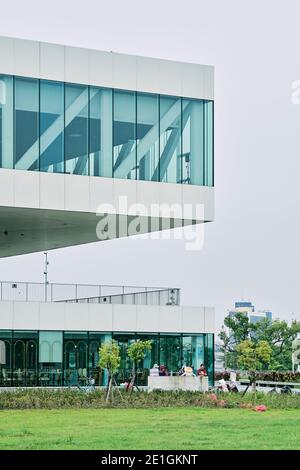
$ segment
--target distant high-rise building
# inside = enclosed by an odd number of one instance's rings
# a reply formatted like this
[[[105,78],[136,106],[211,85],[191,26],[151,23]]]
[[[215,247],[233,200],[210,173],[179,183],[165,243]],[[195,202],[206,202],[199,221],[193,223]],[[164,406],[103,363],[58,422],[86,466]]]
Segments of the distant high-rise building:
[[[272,320],[273,316],[272,317],[272,312],[268,310],[255,310],[255,306],[249,301],[237,301],[239,302],[235,302],[235,306],[234,309],[229,311],[229,315],[231,316],[235,313],[245,313],[248,317],[250,322],[252,323],[256,323],[261,320],[265,318]]]

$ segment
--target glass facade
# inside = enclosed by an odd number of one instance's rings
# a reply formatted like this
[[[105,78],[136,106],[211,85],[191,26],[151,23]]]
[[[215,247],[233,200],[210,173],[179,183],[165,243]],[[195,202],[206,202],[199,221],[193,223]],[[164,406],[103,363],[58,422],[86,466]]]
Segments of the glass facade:
[[[95,380],[96,385],[105,385],[107,381],[107,372],[98,368],[99,356],[99,348],[103,342],[113,339],[120,345],[121,363],[116,378],[119,384],[130,378],[132,367],[131,361],[127,354],[127,348],[131,342],[137,339],[152,340],[152,348],[138,365],[137,372],[137,384],[146,385],[150,369],[155,363],[166,366],[170,374],[176,374],[183,364],[192,366],[195,372],[203,362],[209,375],[209,383],[213,384],[214,368],[214,334],[186,334],[124,333],[41,331],[22,331],[0,330],[0,386],[75,386],[79,384],[85,384],[87,377],[92,376]]]
[[[0,75],[0,167],[25,170],[109,177],[208,186],[213,186],[213,102],[211,101],[89,86],[38,79]]]

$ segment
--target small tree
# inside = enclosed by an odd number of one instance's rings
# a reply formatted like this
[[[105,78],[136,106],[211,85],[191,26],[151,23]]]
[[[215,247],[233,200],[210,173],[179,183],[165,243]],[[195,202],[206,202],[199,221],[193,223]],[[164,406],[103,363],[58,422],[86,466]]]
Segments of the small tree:
[[[152,347],[152,341],[150,340],[138,340],[130,344],[127,349],[127,353],[130,358],[131,359],[133,364],[132,369],[132,375],[130,385],[132,390],[135,385],[136,379],[136,373],[139,362],[145,358],[147,351],[150,351]]]
[[[272,353],[272,349],[267,341],[261,341],[255,342],[249,339],[243,341],[237,345],[235,349],[238,355],[237,360],[239,366],[243,369],[247,370],[249,374],[250,385],[252,385],[254,393],[256,394],[256,387],[257,371],[261,369],[263,365],[270,363]],[[246,393],[248,387],[247,387],[244,393]]]
[[[120,348],[117,343],[114,339],[113,341],[103,343],[103,344],[99,349],[99,353],[100,357],[99,362],[99,367],[104,368],[108,370],[108,382],[106,392],[106,401],[113,397],[113,389],[112,387],[115,373],[116,373],[120,365]]]

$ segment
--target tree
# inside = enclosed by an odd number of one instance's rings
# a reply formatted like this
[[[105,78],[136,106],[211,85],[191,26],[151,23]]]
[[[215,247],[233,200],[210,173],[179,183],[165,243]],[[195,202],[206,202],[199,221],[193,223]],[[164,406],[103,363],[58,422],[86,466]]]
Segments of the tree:
[[[256,385],[257,371],[261,369],[264,364],[268,364],[270,361],[272,353],[272,349],[267,341],[261,341],[255,342],[249,339],[241,342],[235,348],[238,355],[237,361],[240,368],[247,370],[249,374],[250,385],[253,385],[254,392],[256,392]],[[244,393],[248,390],[246,389]]]
[[[113,398],[113,386],[114,376],[118,369],[120,365],[120,348],[115,340],[111,340],[113,341],[103,343],[103,344],[99,349],[99,357],[100,355],[99,364],[99,368],[106,368],[108,371],[108,382],[106,392],[106,401]]]
[[[263,367],[272,369],[291,370],[292,364],[291,358],[292,350],[292,343],[300,331],[300,322],[294,321],[289,325],[286,321],[275,320],[275,321],[265,318],[255,323],[251,323],[247,315],[242,312],[238,312],[227,316],[224,321],[225,327],[222,327],[219,337],[223,343],[222,348],[225,355],[225,362],[227,367],[238,368],[236,346],[245,340],[250,339],[255,342],[262,341],[267,341],[272,349],[271,362]]]
[[[131,391],[135,385],[136,379],[136,372],[139,362],[145,358],[147,351],[150,351],[152,347],[152,341],[150,340],[137,340],[129,345],[127,349],[127,353],[128,355],[132,361],[133,366],[132,367],[132,374],[130,384]]]

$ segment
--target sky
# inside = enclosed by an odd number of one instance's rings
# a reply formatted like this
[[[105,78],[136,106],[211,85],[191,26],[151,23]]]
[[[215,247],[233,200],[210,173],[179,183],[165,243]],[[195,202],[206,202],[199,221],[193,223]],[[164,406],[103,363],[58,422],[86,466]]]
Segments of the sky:
[[[251,300],[258,309],[271,309],[275,316],[283,319],[300,318],[299,248],[300,234],[299,208],[300,204],[300,104],[294,104],[292,98],[292,83],[300,79],[299,30],[300,6],[299,1],[215,0],[169,0],[148,2],[141,0],[72,0],[53,0],[46,2],[36,0],[0,1],[0,35],[30,39],[125,53],[215,65],[215,222],[206,225],[204,248],[200,251],[186,251],[184,240],[142,240],[122,239],[63,249],[49,252],[49,282],[56,282],[161,286],[180,287],[182,305],[216,306],[216,329],[222,324],[224,316],[237,300]],[[0,280],[43,281],[43,253],[0,259]]]

